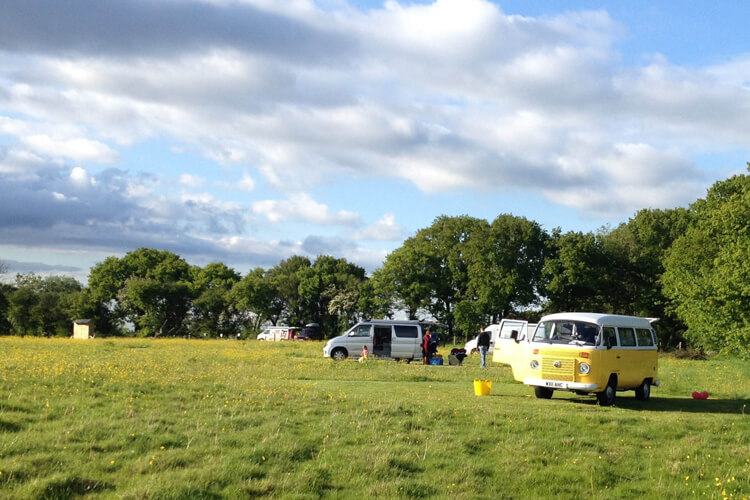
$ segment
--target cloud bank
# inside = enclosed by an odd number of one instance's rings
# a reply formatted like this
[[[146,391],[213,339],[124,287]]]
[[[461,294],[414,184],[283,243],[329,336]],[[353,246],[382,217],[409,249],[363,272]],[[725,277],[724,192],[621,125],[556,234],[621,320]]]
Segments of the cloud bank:
[[[362,242],[396,241],[406,235],[388,206],[370,221],[357,210],[316,200],[311,190],[339,178],[405,180],[427,194],[470,190],[485,195],[520,191],[539,194],[552,206],[571,207],[593,217],[624,217],[644,207],[659,208],[683,205],[701,195],[708,181],[694,157],[746,147],[750,140],[750,54],[716,66],[684,68],[656,55],[640,66],[625,66],[617,47],[627,30],[603,11],[572,12],[543,19],[509,15],[487,0],[445,0],[413,5],[388,0],[382,8],[360,11],[346,5],[324,10],[311,1],[273,2],[266,0],[162,1],[28,0],[0,3],[0,239],[6,244],[127,250],[141,246],[166,247],[185,255],[269,265],[295,252],[332,252],[352,258],[382,258],[383,253]],[[171,173],[152,165],[122,165],[124,154],[134,145],[157,140],[196,152],[216,166],[215,182],[191,173]],[[308,230],[287,244],[262,232],[294,221]]]

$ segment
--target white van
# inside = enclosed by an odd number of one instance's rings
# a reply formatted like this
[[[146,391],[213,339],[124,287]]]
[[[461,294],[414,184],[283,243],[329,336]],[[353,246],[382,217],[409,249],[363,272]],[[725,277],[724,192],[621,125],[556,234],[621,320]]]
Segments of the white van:
[[[295,333],[298,328],[290,327],[267,327],[257,336],[257,340],[264,341],[273,341],[290,340],[295,338]]]
[[[329,357],[335,360],[341,360],[351,356],[359,356],[364,346],[367,346],[371,356],[399,360],[421,360],[423,356],[421,345],[423,333],[428,327],[415,320],[371,320],[358,323],[342,335],[330,339],[326,344],[323,350],[324,357]]]
[[[504,319],[498,324],[492,324],[483,329],[490,332],[490,346],[487,354],[493,353],[495,343],[500,339],[511,339],[515,330],[517,337],[531,336],[536,328],[537,324],[528,322],[523,320],[509,319]],[[477,336],[467,342],[464,348],[469,355],[478,352]]]

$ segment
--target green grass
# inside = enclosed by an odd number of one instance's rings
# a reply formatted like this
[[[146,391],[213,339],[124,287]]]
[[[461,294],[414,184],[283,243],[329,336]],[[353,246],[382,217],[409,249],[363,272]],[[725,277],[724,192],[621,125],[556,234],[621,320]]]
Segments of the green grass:
[[[322,343],[107,339],[92,340],[0,338],[0,498],[356,498],[568,498],[667,497],[748,498],[750,492],[750,369],[745,362],[729,358],[695,361],[660,359],[661,387],[654,388],[650,402],[636,402],[632,392],[619,393],[615,408],[597,407],[595,398],[557,392],[552,400],[536,400],[531,389],[513,381],[509,369],[495,365],[481,370],[477,357],[469,358],[461,368],[376,361],[360,364],[350,360],[337,363],[322,357]],[[491,395],[477,398],[473,391],[474,378],[493,379]],[[694,390],[711,392],[709,401],[692,400]]]

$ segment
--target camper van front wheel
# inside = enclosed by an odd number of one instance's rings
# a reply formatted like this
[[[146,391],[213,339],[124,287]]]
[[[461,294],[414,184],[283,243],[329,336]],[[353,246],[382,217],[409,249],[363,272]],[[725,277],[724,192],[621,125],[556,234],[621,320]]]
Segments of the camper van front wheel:
[[[549,388],[539,386],[535,386],[534,389],[535,394],[536,398],[543,399],[551,399],[551,398],[553,394],[554,390]]]
[[[635,396],[637,400],[647,401],[650,397],[650,392],[651,384],[649,379],[645,379],[639,387],[635,389]]]
[[[610,406],[614,405],[616,394],[617,379],[615,375],[612,375],[610,378],[604,391],[600,392],[596,394],[598,402],[600,406]]]
[[[331,353],[331,358],[338,361],[338,360],[342,360],[346,359],[347,355],[347,353],[345,349],[341,348],[335,348]]]

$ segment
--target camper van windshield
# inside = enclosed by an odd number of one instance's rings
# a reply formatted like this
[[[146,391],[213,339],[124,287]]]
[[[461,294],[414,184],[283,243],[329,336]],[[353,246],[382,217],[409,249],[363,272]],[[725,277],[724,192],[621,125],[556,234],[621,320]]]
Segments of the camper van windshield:
[[[546,321],[539,323],[533,338],[533,342],[545,342],[557,344],[596,345],[598,341],[598,327],[594,324],[578,321],[557,320],[553,321]]]

